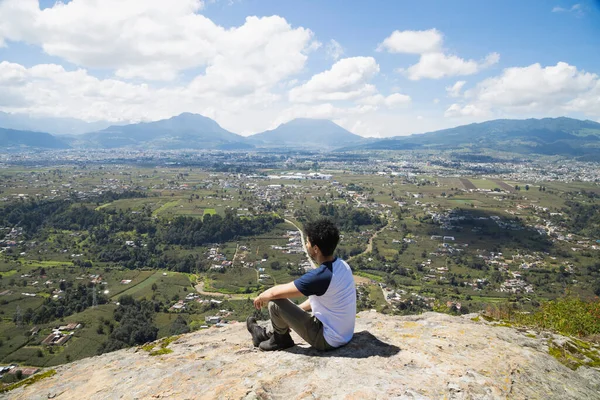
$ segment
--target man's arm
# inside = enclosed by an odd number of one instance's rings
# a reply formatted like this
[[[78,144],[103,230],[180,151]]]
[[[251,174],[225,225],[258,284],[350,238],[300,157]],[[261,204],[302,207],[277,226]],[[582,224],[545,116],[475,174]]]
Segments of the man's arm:
[[[310,300],[308,298],[306,301],[299,305],[299,307],[305,311],[309,311],[313,310],[311,308]]]
[[[302,293],[298,290],[293,282],[290,282],[286,284],[277,285],[265,291],[258,296],[254,301],[254,305],[256,309],[260,309],[268,304],[269,301],[277,299],[292,298],[297,297],[301,297]]]

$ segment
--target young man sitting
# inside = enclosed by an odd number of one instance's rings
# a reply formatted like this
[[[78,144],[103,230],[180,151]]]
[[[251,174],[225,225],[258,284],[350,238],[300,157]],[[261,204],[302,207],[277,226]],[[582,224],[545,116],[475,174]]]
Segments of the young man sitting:
[[[294,346],[294,342],[289,332],[290,328],[317,350],[330,350],[347,344],[353,338],[356,314],[356,289],[351,269],[346,262],[333,256],[334,251],[339,241],[339,230],[330,219],[320,219],[305,225],[306,247],[308,254],[320,266],[292,282],[275,286],[261,293],[254,301],[255,308],[260,309],[268,304],[273,334],[269,337],[264,329],[258,325],[253,317],[247,318],[247,327],[252,336],[254,345],[265,351],[280,350]],[[309,298],[299,306],[288,299],[305,295]],[[308,311],[312,311],[312,316]]]

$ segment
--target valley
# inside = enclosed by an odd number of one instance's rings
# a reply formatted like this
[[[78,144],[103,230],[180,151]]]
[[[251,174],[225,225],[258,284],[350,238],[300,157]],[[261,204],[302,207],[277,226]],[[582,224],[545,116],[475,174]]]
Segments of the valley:
[[[315,153],[157,152],[84,152],[64,151],[3,156],[0,172],[0,314],[0,356],[4,364],[16,363],[36,368],[59,364],[157,338],[238,321],[255,312],[250,301],[267,287],[292,280],[313,267],[305,255],[298,227],[318,214],[335,219],[343,235],[337,254],[350,262],[359,283],[358,310],[372,309],[391,314],[406,314],[432,310],[460,314],[503,308],[517,312],[534,312],[543,302],[568,295],[590,300],[600,293],[600,234],[597,222],[600,192],[597,164],[540,157],[525,163],[514,156],[497,162],[465,161],[453,154],[436,152]],[[146,319],[127,319],[133,310]]]

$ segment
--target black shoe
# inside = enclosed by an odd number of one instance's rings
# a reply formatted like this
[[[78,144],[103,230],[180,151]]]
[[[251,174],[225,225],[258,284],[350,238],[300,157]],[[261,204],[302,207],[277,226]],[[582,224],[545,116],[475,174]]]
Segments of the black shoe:
[[[268,340],[261,342],[259,346],[260,350],[267,351],[272,351],[286,349],[294,346],[295,344],[292,338],[289,333],[283,334],[274,333]]]
[[[247,329],[250,333],[252,337],[253,345],[257,348],[260,344],[260,343],[269,339],[269,335],[266,332],[265,328],[258,325],[256,319],[251,316],[246,319]]]

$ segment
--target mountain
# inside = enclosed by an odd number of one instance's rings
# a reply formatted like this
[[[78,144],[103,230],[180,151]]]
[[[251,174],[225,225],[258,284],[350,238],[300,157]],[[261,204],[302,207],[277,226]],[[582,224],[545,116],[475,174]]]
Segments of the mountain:
[[[44,132],[57,135],[76,135],[88,132],[97,131],[106,128],[112,124],[106,121],[101,121],[89,123],[81,120],[70,118],[36,117],[23,114],[15,114],[0,112],[0,127],[8,129]]]
[[[48,133],[42,132],[34,132],[0,128],[0,149],[26,147],[52,149],[66,149],[70,147],[69,145]]]
[[[359,147],[364,150],[440,149],[466,149],[479,150],[484,149],[529,154],[560,155],[592,158],[600,157],[600,124],[592,121],[583,121],[564,117],[556,118],[517,120],[504,119],[471,124],[433,132],[402,137],[395,137],[381,140]],[[360,149],[355,146],[346,149]]]
[[[93,357],[39,372],[37,381],[14,389],[3,395],[12,399],[44,399],[49,398],[90,399],[124,398],[215,399],[406,399],[597,399],[600,392],[600,370],[580,365],[575,371],[560,363],[556,357],[568,357],[579,348],[597,350],[595,345],[546,332],[495,326],[472,314],[459,317],[435,313],[399,317],[364,311],[357,315],[354,339],[344,347],[324,353],[312,349],[293,332],[293,338],[297,345],[284,351],[262,352],[253,348],[245,323],[231,322],[220,328],[214,327],[179,336],[171,343],[164,341]]]
[[[242,136],[230,132],[224,129],[216,122],[209,118],[196,114],[185,113],[168,119],[151,122],[147,122],[118,126],[111,126],[101,131],[85,134],[80,137],[70,137],[71,142],[74,146],[81,147],[106,148],[131,147],[140,147],[154,149],[239,149],[252,148]]]
[[[248,141],[260,147],[293,148],[298,148],[316,150],[321,150],[339,147],[342,145],[348,145],[357,144],[366,140],[360,136],[352,133],[329,120],[298,118],[281,125],[275,129],[256,134],[248,137]]]

